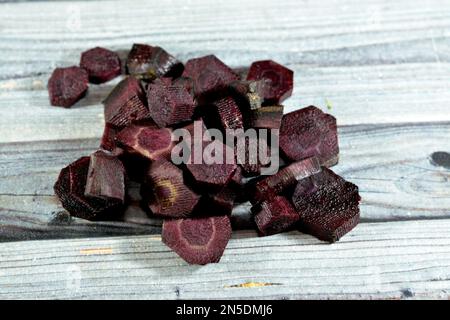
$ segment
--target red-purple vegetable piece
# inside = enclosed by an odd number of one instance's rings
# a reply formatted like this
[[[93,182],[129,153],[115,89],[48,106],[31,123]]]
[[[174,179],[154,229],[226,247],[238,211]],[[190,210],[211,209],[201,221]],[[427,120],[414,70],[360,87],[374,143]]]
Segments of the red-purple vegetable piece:
[[[193,215],[198,216],[212,216],[231,215],[237,194],[236,192],[239,191],[236,186],[231,179],[230,182],[226,185],[219,191],[215,193],[204,194],[201,199],[198,206],[193,214]]]
[[[239,105],[242,105],[242,108],[247,111],[259,109],[262,106],[263,100],[264,89],[265,85],[264,80],[250,81],[243,81],[239,80],[233,82],[229,84],[230,91],[233,96],[238,102]]]
[[[124,149],[123,152],[118,155],[119,158],[122,162],[125,168],[127,175],[128,179],[135,182],[142,183],[144,180],[150,164],[151,160],[140,155],[139,153],[127,152]],[[119,149],[121,148],[116,148]]]
[[[104,110],[105,122],[117,127],[123,127],[129,125],[134,122],[139,121],[152,120],[146,104],[145,94],[140,84],[139,80],[133,77],[128,77],[121,81],[112,91],[104,101]]]
[[[123,208],[122,201],[115,199],[103,199],[84,196],[90,160],[90,157],[82,157],[61,170],[58,178],[54,186],[54,190],[62,205],[72,216],[90,220],[110,220],[114,218],[119,214],[123,212]]]
[[[210,153],[205,151],[203,152],[203,156],[200,163],[196,163],[195,154],[195,150],[192,150],[190,163],[186,164],[187,169],[193,178],[196,186],[207,191],[218,191],[228,183],[232,178],[233,174],[237,167],[237,166],[233,157],[234,153],[232,149],[219,141],[217,140],[213,142],[203,142],[203,151],[210,144],[214,142],[221,154]],[[231,163],[227,163],[226,158],[227,153],[232,155]],[[214,162],[215,159],[218,159],[217,163]]]
[[[211,194],[212,205],[210,208],[210,215],[229,215],[231,214],[236,196],[236,192],[234,191],[232,187],[229,182],[222,190],[212,195]]]
[[[219,117],[221,125],[223,129],[243,129],[244,127],[243,122],[243,118],[239,107],[236,102],[233,98],[228,96],[215,101],[213,105]]]
[[[121,161],[115,156],[105,151],[98,151],[91,154],[84,196],[98,198],[107,200],[110,199],[116,199],[124,203],[125,201],[125,192],[126,176],[125,169]]]
[[[146,200],[151,212],[156,215],[167,218],[177,218],[186,217],[190,215],[200,198],[200,196],[195,193],[186,186],[183,179],[183,174],[182,170],[166,160],[160,160],[152,162],[146,176],[146,183],[143,188],[147,188],[149,192],[142,192],[150,196]]]
[[[159,77],[179,77],[183,71],[183,64],[159,46],[151,46],[143,44],[134,44],[128,56],[126,64],[128,73],[138,78],[145,80],[152,80]]]
[[[236,159],[238,164],[242,167],[243,173],[246,176],[255,176],[261,174],[261,169],[262,167],[270,165],[270,147],[264,139],[258,139],[258,137],[246,137],[245,140],[243,138],[236,146]],[[269,159],[269,163],[261,163],[263,158]],[[239,144],[243,142],[243,145]]]
[[[238,189],[242,187],[243,186],[242,181],[243,177],[242,172],[242,168],[239,166],[237,166],[235,171],[233,174],[232,178],[231,178],[229,183],[232,188],[236,188]]]
[[[116,136],[120,130],[112,125],[106,123],[104,129],[103,134],[101,139],[100,148],[103,150],[109,151],[115,155],[120,155],[123,151],[122,149],[117,146],[116,139],[115,141]]]
[[[60,106],[68,108],[75,104],[78,101],[85,95],[88,89],[88,73],[83,69],[76,66],[64,68],[56,68],[53,72],[48,82],[48,91],[51,105],[56,106]]]
[[[150,115],[157,125],[161,127],[171,126],[183,122],[190,121],[194,113],[195,105],[193,98],[184,86],[174,85],[160,82],[158,83],[151,83],[148,87],[147,96]]]
[[[295,161],[314,156],[318,158],[322,166],[330,167],[334,165],[338,162],[339,152],[336,119],[332,116],[323,112],[319,109],[313,106],[307,107],[284,115],[281,125],[279,142],[282,153],[291,161]]]
[[[131,125],[120,131],[116,138],[116,139],[120,145],[125,147],[130,152],[139,154],[142,156],[151,160],[163,159],[170,159],[171,151],[174,145],[172,141],[172,130],[168,128],[158,128],[153,126],[135,125]]]
[[[286,231],[292,228],[299,220],[300,216],[286,197],[282,196],[275,196],[275,197],[268,199],[260,204],[252,207],[252,211],[255,215],[254,219],[257,227],[261,235],[266,236]]]
[[[250,111],[249,119],[249,123],[250,127],[257,128],[276,129],[280,129],[281,124],[283,115],[283,111],[284,107],[280,105],[274,105],[272,106],[263,106],[258,109]]]

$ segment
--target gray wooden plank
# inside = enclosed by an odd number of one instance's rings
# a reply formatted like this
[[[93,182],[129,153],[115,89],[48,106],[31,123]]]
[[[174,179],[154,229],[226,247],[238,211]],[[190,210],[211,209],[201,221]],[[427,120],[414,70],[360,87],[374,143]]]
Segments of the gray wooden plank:
[[[408,64],[373,67],[361,66],[340,68],[334,67],[314,67],[295,65],[296,75],[296,84],[293,97],[286,101],[286,112],[312,104],[318,106],[337,117],[339,125],[363,123],[389,123],[450,120],[450,113],[445,102],[450,100],[450,83],[443,80],[450,78],[450,66],[446,68],[439,64]],[[71,110],[49,106],[48,95],[45,86],[47,74],[37,78],[30,78],[0,82],[6,89],[0,92],[0,107],[4,110],[0,122],[0,136],[2,142],[48,140],[87,138],[97,138],[101,136],[104,122],[102,101],[119,79],[100,86],[92,86],[87,97]],[[331,109],[326,108],[327,103]]]
[[[121,299],[186,299],[243,298],[280,299],[379,298],[392,299],[415,298],[433,298],[448,299],[450,295],[450,238],[448,234],[450,220],[381,223],[363,223],[337,243],[329,245],[309,236],[294,232],[259,239],[254,232],[236,232],[229,244],[220,263],[203,266],[190,266],[161,243],[159,236],[144,236],[69,240],[16,242],[0,245],[0,297],[15,299],[75,298],[86,299],[94,298]]]
[[[361,213],[362,221],[386,221],[412,219],[429,219],[450,217],[450,171],[444,168],[432,166],[429,157],[431,153],[441,150],[450,150],[450,123],[419,123],[379,126],[352,126],[339,128],[340,146],[340,163],[332,169],[359,186],[362,198]],[[54,214],[62,209],[58,201],[53,195],[53,185],[61,168],[83,155],[87,155],[97,147],[98,139],[42,142],[0,144],[0,221],[1,229],[0,240],[17,240],[62,237],[101,236],[107,234],[133,234],[158,232],[160,222],[146,218],[145,214],[135,209],[127,217],[128,223],[103,224],[99,225],[79,220],[74,223],[53,224]],[[235,210],[236,219],[245,219],[248,215],[249,206],[244,204]],[[137,222],[145,225],[133,228],[130,222]]]
[[[10,243],[0,245],[0,296],[6,298],[228,298],[449,298],[449,292],[449,208],[449,170],[430,165],[428,157],[433,151],[449,151],[450,115],[447,107],[450,91],[450,0],[430,0],[412,4],[406,0],[392,2],[387,0],[301,1],[231,1],[215,4],[212,14],[210,1],[200,0],[190,6],[179,0],[170,3],[138,0],[131,7],[127,2],[97,1],[0,3],[0,235],[0,241],[67,237],[72,238],[117,235],[146,235],[115,238],[96,238]],[[143,217],[139,210],[134,210],[124,222],[92,223],[66,217],[52,194],[52,185],[60,168],[78,157],[95,149],[103,126],[101,100],[118,80],[91,88],[88,97],[71,110],[49,107],[45,85],[53,67],[77,64],[81,50],[100,45],[123,51],[136,42],[159,44],[184,60],[213,52],[231,66],[248,65],[252,60],[272,58],[292,68],[296,72],[294,96],[286,103],[288,111],[311,104],[330,107],[328,111],[337,117],[340,126],[341,161],[335,170],[360,186],[362,197],[362,224],[336,244],[329,245],[297,232],[259,239],[251,232],[236,232],[220,264],[203,267],[189,266],[159,242],[158,231],[158,221]],[[440,219],[434,220],[393,222],[405,219]]]
[[[296,72],[294,96],[286,102],[287,111],[311,104],[324,107],[327,103],[332,105],[331,113],[337,117],[341,125],[430,121],[450,121],[446,103],[450,98],[450,83],[444,80],[450,77],[450,10],[441,10],[449,5],[449,1],[426,1],[413,6],[406,0],[392,2],[385,0],[362,2],[351,0],[341,2],[285,1],[274,6],[272,1],[245,2],[235,1],[219,4],[211,14],[209,1],[203,0],[190,7],[176,1],[168,5],[150,1],[136,1],[132,6],[123,2],[4,3],[0,12],[0,106],[2,113],[0,120],[0,136],[3,142],[86,138],[98,137],[101,133],[103,120],[100,102],[116,82],[91,87],[88,97],[71,110],[50,107],[45,86],[50,73],[55,66],[66,66],[78,63],[80,52],[88,48],[99,45],[118,50],[128,49],[133,42],[145,42],[162,45],[183,60],[208,53],[214,53],[232,66],[248,65],[252,60],[272,58],[291,67]]]

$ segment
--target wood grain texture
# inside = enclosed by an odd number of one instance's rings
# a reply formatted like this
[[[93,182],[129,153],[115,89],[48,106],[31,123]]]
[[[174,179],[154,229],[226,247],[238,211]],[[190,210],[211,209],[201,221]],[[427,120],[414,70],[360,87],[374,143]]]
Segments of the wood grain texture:
[[[445,68],[442,64],[428,63],[426,64],[387,65],[371,67],[366,66],[326,67],[305,66],[297,64],[290,65],[296,72],[295,81],[296,85],[293,96],[286,101],[286,112],[310,105],[316,105],[337,117],[339,125],[428,121],[450,121],[450,113],[446,104],[450,99],[450,81],[443,81],[450,78],[450,63]],[[6,110],[0,120],[0,134],[3,142],[90,138],[97,138],[102,135],[104,122],[102,101],[118,81],[117,79],[109,83],[98,86],[92,85],[87,97],[71,109],[66,109],[49,106],[46,84],[49,75],[45,74],[37,79],[11,80],[0,82],[0,86],[24,86],[20,89],[11,89],[0,91],[0,106]],[[331,110],[325,108],[326,103],[331,105]],[[29,86],[36,86],[40,89],[29,89]]]
[[[212,264],[205,266],[190,266],[161,243],[159,236],[143,236],[53,241],[34,241],[3,244],[0,248],[0,298],[28,298],[32,299],[55,298],[161,299],[268,298],[282,299],[365,298],[450,298],[450,220],[436,221],[377,223],[362,224],[336,244],[331,245],[323,243],[312,237],[294,232],[259,239],[253,232],[240,232],[234,234],[219,264]]]

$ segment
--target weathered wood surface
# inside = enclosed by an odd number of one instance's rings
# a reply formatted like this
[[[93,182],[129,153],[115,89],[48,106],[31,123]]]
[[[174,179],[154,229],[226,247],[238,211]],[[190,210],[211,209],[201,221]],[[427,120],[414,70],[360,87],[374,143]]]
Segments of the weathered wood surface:
[[[363,221],[443,218],[449,216],[450,200],[450,171],[432,166],[428,155],[439,149],[450,150],[450,123],[423,124],[411,125],[357,126],[341,127],[339,132],[341,151],[340,165],[334,167],[336,171],[359,186],[363,200],[361,213]],[[0,240],[21,240],[43,238],[91,236],[149,233],[159,232],[160,229],[137,225],[134,229],[129,223],[109,223],[95,224],[81,220],[55,222],[55,213],[63,209],[53,194],[53,185],[61,168],[83,155],[87,155],[98,146],[98,139],[76,140],[4,144],[0,152],[0,178],[3,182],[0,186]],[[143,219],[148,226],[158,225],[158,221]],[[245,212],[248,206],[240,206],[238,212]]]
[[[263,298],[293,299],[298,298],[318,299],[341,298],[450,298],[450,253],[449,220],[439,221],[418,221],[361,224],[337,244],[329,245],[309,236],[294,232],[258,239],[253,232],[240,232],[234,234],[220,263],[201,267],[188,265],[161,243],[159,236],[145,236],[72,240],[19,242],[3,244],[0,248],[0,297],[37,299],[52,298],[166,299]]]
[[[450,121],[450,113],[447,106],[450,96],[450,72],[450,1],[427,0],[411,6],[410,0],[392,1],[305,1],[232,1],[215,4],[213,13],[209,1],[200,1],[187,5],[181,0],[168,3],[153,1],[134,1],[131,7],[127,2],[111,1],[92,2],[12,3],[1,4],[0,16],[0,107],[9,109],[0,116],[0,136],[3,142],[99,137],[102,129],[102,108],[99,102],[111,88],[112,84],[91,87],[88,98],[79,103],[79,108],[68,110],[49,107],[46,86],[48,75],[54,67],[78,64],[80,53],[84,50],[99,45],[118,50],[128,50],[134,42],[157,43],[184,60],[199,55],[214,53],[232,66],[248,65],[252,60],[272,58],[287,65],[295,71],[295,94],[286,104],[289,110],[311,104],[324,106],[327,100],[334,106],[330,112],[338,118],[340,125],[427,121]]]
[[[450,121],[448,106],[450,99],[450,82],[443,79],[450,79],[450,63],[443,64],[434,63],[366,66],[325,67],[292,63],[287,60],[280,60],[296,71],[294,95],[286,103],[286,112],[312,104],[319,106],[337,117],[339,125],[386,123],[398,123],[424,121]],[[0,135],[3,142],[67,139],[93,138],[101,136],[103,128],[103,107],[100,103],[118,80],[99,86],[91,86],[87,97],[70,110],[49,106],[46,84],[49,70],[42,76],[14,80],[0,81],[0,87],[7,88],[0,91],[0,107],[9,109],[0,118]],[[59,65],[76,64],[78,60],[74,57],[71,61],[63,62]],[[331,111],[324,108],[327,103],[332,105]],[[267,54],[259,58],[270,57],[270,53]],[[219,57],[227,58],[226,54]]]
[[[215,4],[212,13],[210,1],[202,0],[193,3],[177,0],[169,3],[137,0],[132,3],[113,1],[22,2],[0,2],[0,241],[90,237],[81,239],[0,243],[0,297],[13,298],[300,298],[448,298],[450,293],[448,232],[450,225],[450,170],[430,165],[429,156],[434,151],[450,151],[450,1],[429,0],[411,4],[410,0],[331,1],[228,1]],[[308,236],[295,233],[259,239],[251,232],[236,232],[221,263],[204,267],[188,266],[158,241],[159,221],[142,217],[138,211],[131,212],[126,222],[95,223],[68,219],[53,196],[52,187],[59,169],[78,157],[95,149],[102,131],[103,117],[101,101],[118,80],[99,86],[92,86],[86,99],[70,110],[49,106],[45,84],[53,67],[77,64],[81,51],[99,45],[122,51],[127,50],[135,42],[159,44],[182,59],[213,53],[232,66],[245,66],[254,60],[272,58],[295,70],[294,96],[286,102],[287,111],[314,103],[337,117],[340,128],[341,162],[334,170],[359,185],[363,199],[361,207],[362,223],[337,244],[327,245]],[[135,235],[119,238],[91,238],[121,235]],[[245,212],[245,205],[237,213]]]

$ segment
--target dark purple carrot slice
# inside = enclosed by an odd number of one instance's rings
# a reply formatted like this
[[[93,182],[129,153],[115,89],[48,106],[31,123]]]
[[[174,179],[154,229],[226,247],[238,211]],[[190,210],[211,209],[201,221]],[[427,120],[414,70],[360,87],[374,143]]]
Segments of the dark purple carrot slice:
[[[269,199],[256,206],[252,207],[252,211],[255,215],[254,219],[257,227],[261,235],[266,236],[271,235],[289,230],[300,220],[300,216],[286,197],[282,196],[276,196]]]
[[[257,128],[280,129],[281,124],[283,115],[283,111],[284,107],[280,105],[275,105],[271,106],[264,106],[258,109],[251,111],[249,117],[249,123],[250,127]]]
[[[126,64],[128,73],[138,78],[145,80],[152,80],[161,77],[178,77],[183,71],[183,64],[163,49],[157,46],[151,46],[143,44],[134,44],[128,56]]]
[[[85,95],[88,89],[88,73],[83,69],[76,66],[64,68],[56,68],[53,72],[48,82],[48,88],[50,103],[54,106],[71,107]]]
[[[255,176],[261,174],[261,168],[270,164],[270,163],[261,160],[269,160],[270,148],[267,143],[265,139],[258,139],[258,137],[245,137],[245,139],[239,140],[235,147],[236,151],[236,160],[242,169],[243,175],[247,177],[251,176]]]
[[[225,186],[230,180],[237,167],[234,157],[234,151],[229,147],[217,140],[212,142],[203,142],[203,156],[199,159],[195,159],[195,146],[192,150],[190,159],[190,163],[186,164],[186,166],[193,179],[196,186],[208,192],[216,192]],[[227,159],[227,153],[231,155],[231,159]],[[211,149],[205,149],[212,146],[214,144],[215,148]],[[228,164],[227,160],[231,160]],[[195,161],[200,159],[200,162]],[[218,151],[217,155],[215,151]]]
[[[239,166],[237,166],[235,171],[233,174],[229,183],[232,188],[235,188],[239,190],[239,189],[243,187],[243,185],[242,178],[243,180],[242,168]]]
[[[209,193],[203,194],[198,205],[193,213],[193,216],[214,216],[231,215],[237,194],[234,185],[230,182],[219,191],[215,193]]]
[[[243,118],[239,108],[235,100],[231,97],[224,97],[214,102],[213,105],[219,117],[221,125],[223,129],[243,129]]]
[[[86,51],[82,53],[80,63],[80,67],[84,69],[88,72],[89,78],[89,82],[98,84],[106,82],[116,77],[121,74],[121,62],[118,54],[105,48],[97,47]]]
[[[299,181],[317,173],[321,170],[319,162],[314,156],[291,164],[283,168],[275,174],[267,177],[262,180],[257,182],[254,186],[250,201],[254,204],[260,203],[276,195],[281,193],[290,187],[294,186]]]
[[[195,96],[198,98],[204,96],[212,95],[218,92],[220,92],[226,89],[229,83],[233,81],[238,80],[238,76],[226,65],[214,55],[209,55],[202,57],[188,60],[185,65],[183,76],[191,78],[194,83]]]
[[[247,76],[247,80],[265,80],[264,92],[263,97],[266,104],[279,104],[284,100],[291,96],[293,88],[293,71],[271,60],[266,60],[260,61],[253,62]]]
[[[229,183],[217,193],[211,195],[212,202],[212,206],[210,207],[210,211],[209,215],[231,215],[236,197],[236,192]]]
[[[114,218],[119,214],[123,212],[123,206],[122,201],[115,199],[104,199],[88,197],[84,196],[87,179],[90,160],[89,157],[82,157],[66,167],[62,169],[54,186],[54,190],[62,205],[72,216],[90,220],[110,220]]]
[[[150,84],[148,87],[147,96],[150,115],[157,125],[161,127],[171,126],[183,122],[190,121],[194,113],[195,105],[193,98],[183,86],[169,85],[161,81],[159,82]]]
[[[84,196],[98,198],[107,200],[110,199],[116,199],[124,203],[125,201],[125,190],[126,176],[125,169],[121,161],[115,156],[105,151],[98,151],[91,154]]]
[[[210,263],[217,263],[221,258],[231,236],[231,226],[229,216],[216,216],[214,217],[194,218],[171,220],[165,220],[163,224],[162,233],[162,241],[188,263],[203,265]]]
[[[284,115],[280,129],[280,139],[279,137],[280,148],[285,157],[292,161],[295,161],[314,156],[318,158],[322,166],[329,167],[335,165],[338,161],[339,152],[336,119],[332,116],[323,112],[314,106],[310,106]]]
[[[182,133],[182,137],[179,135],[173,135],[174,140],[176,145],[176,149],[172,150],[173,153],[178,155],[183,158],[182,163],[186,163],[185,160],[194,162],[195,156],[196,158],[194,151],[199,149],[197,158],[200,162],[203,156],[202,145],[204,145],[203,139],[202,139],[207,129],[201,117],[200,118],[180,128],[181,129],[187,131]],[[180,164],[173,161],[176,165]],[[183,153],[186,152],[186,155]],[[198,141],[198,143],[195,142]]]
[[[200,136],[196,138],[203,138],[203,136],[207,128],[202,118],[198,118],[200,119],[197,119],[191,123],[188,124],[183,127],[185,129],[188,131],[192,138],[191,142],[192,141],[193,143],[194,135],[198,135]],[[198,130],[198,132],[195,132],[195,128],[199,129]]]
[[[235,171],[227,184],[219,191],[215,193],[211,193],[204,195],[200,201],[198,208],[196,208],[196,214],[201,215],[230,215],[233,209],[236,200],[239,200],[238,196],[243,193],[242,170],[240,166],[237,166]]]
[[[324,167],[321,172],[306,179],[299,181],[292,197],[293,204],[301,217],[299,224],[300,229],[322,240],[330,242],[335,242],[352,229],[358,224],[360,215],[359,210],[359,204],[360,198],[357,186],[345,180],[329,169]]]
[[[147,195],[146,201],[151,212],[158,216],[169,218],[179,218],[189,216],[201,197],[195,193],[186,186],[183,179],[183,174],[182,170],[166,160],[159,160],[152,163],[151,164],[147,173],[145,186],[143,184],[143,195]]]
[[[122,152],[118,156],[122,162],[125,168],[127,177],[130,180],[135,182],[142,183],[144,180],[151,160],[147,158],[143,157],[139,153]]]
[[[215,195],[202,194],[202,195],[197,205],[192,213],[191,217],[202,217],[217,216],[230,215],[234,204],[234,199],[228,200],[228,198],[217,197],[217,199]],[[230,206],[230,201],[231,203],[231,209]]]
[[[235,99],[237,99],[239,105],[242,105],[244,110],[248,111],[258,109],[260,108],[263,102],[264,86],[264,80],[252,81],[245,81],[237,80],[239,81],[234,81],[229,85],[231,93]]]
[[[152,120],[146,104],[145,94],[140,84],[139,80],[133,77],[128,77],[121,81],[112,91],[104,101],[104,110],[105,122],[117,127],[123,127],[137,121]]]
[[[132,125],[120,131],[116,138],[119,144],[124,147],[130,152],[139,154],[151,160],[163,159],[170,159],[171,151],[174,145],[172,141],[172,130],[168,128],[155,128],[154,126]]]
[[[101,139],[100,148],[104,150],[111,151],[113,151],[116,147],[115,138],[117,134],[120,130],[111,125],[106,123],[104,129],[103,134]]]
[[[192,175],[197,186],[203,190],[210,188],[214,191],[219,189],[225,185],[229,180],[233,172],[236,168],[236,165],[226,164],[187,164],[187,167],[191,175]]]
[[[173,79],[169,77],[160,77],[162,78],[158,78],[152,81],[150,84],[157,84],[165,86],[171,86],[173,82]],[[148,90],[148,86],[147,84],[147,88]]]
[[[229,185],[232,189],[236,195],[234,200],[235,204],[243,203],[248,201],[248,197],[245,180],[244,181],[243,175],[243,171],[242,167],[238,165],[234,174],[232,178],[229,183]]]
[[[269,176],[265,175],[259,175],[259,176],[248,178],[243,180],[243,190],[242,194],[237,196],[237,202],[250,202],[250,203],[255,205],[259,202],[261,202],[264,200],[260,200],[256,201],[255,196],[255,192],[256,184],[261,181],[267,178]]]

